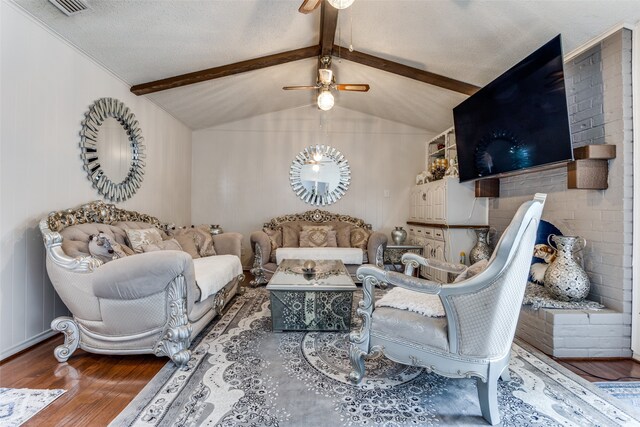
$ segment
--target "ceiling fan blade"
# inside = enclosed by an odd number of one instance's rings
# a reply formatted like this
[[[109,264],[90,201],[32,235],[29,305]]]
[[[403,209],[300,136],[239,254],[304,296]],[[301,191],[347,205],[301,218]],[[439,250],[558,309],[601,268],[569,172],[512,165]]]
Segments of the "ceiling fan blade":
[[[322,0],[304,0],[298,10],[299,12],[304,14],[308,14],[312,12],[320,5],[321,1]]]
[[[335,88],[340,91],[350,91],[365,92],[369,91],[370,87],[368,84],[337,84],[336,83]]]
[[[283,87],[283,90],[314,90],[318,88],[317,86],[287,86]]]

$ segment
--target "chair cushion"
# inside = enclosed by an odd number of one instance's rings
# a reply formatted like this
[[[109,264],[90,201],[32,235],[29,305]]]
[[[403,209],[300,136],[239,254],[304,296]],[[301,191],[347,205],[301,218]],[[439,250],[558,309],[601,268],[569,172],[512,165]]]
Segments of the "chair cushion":
[[[376,307],[388,307],[412,311],[425,316],[434,317],[445,317],[445,312],[442,303],[438,295],[418,292],[398,287],[394,287],[376,302]]]
[[[373,333],[400,341],[411,342],[421,346],[426,346],[448,351],[448,341],[447,322],[446,317],[427,317],[411,311],[385,307],[380,307],[373,310],[371,329]]]

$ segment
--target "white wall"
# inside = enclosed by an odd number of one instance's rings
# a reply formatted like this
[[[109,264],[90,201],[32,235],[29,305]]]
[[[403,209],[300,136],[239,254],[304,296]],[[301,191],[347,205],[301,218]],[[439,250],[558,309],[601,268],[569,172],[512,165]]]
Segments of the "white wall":
[[[633,150],[633,215],[634,219],[633,224],[633,269],[632,273],[633,291],[633,304],[632,308],[633,312],[632,325],[632,345],[633,357],[640,362],[640,221],[638,221],[640,209],[640,151],[637,141]],[[633,39],[632,50],[632,55],[633,119],[633,140],[640,141],[640,70],[637,68],[640,67],[640,21],[635,26],[632,35]]]
[[[261,229],[263,223],[275,216],[306,211],[316,208],[299,200],[289,185],[289,171],[292,160],[304,148],[313,144],[327,144],[341,151],[349,161],[352,179],[350,188],[340,201],[323,209],[362,218],[378,230],[388,233],[394,226],[405,225],[409,208],[408,190],[415,182],[415,175],[424,169],[424,142],[432,136],[423,130],[337,107],[326,113],[321,112],[314,105],[273,113],[193,132],[192,201],[193,223],[219,223],[225,230],[241,232],[244,236],[243,249],[243,265],[250,265],[251,250],[248,242],[251,232]],[[387,189],[390,197],[383,197]]]
[[[603,142],[616,145],[616,158],[609,161],[608,190],[585,190],[567,189],[567,169],[557,169],[500,179],[500,197],[491,201],[489,210],[490,224],[500,231],[504,230],[520,204],[537,192],[549,193],[542,218],[557,226],[565,235],[578,235],[587,239],[587,245],[584,251],[584,266],[592,284],[588,299],[600,302],[609,308],[622,313],[622,325],[611,325],[610,339],[617,339],[618,346],[601,349],[584,340],[584,350],[588,357],[629,357],[631,353],[632,293],[633,159],[632,87],[631,82],[631,33],[624,29],[607,37],[565,65],[565,76],[569,101],[573,146]],[[583,130],[579,117],[587,111],[571,108],[582,100],[593,108],[601,102],[599,129],[595,126]],[[587,69],[595,65],[601,82],[588,86],[584,83],[593,73]],[[601,57],[601,65],[596,60],[587,65],[587,59]],[[563,345],[555,343],[555,349]]]
[[[191,219],[191,130],[152,103],[131,94],[127,85],[34,21],[15,6],[3,0],[0,4],[1,25],[0,106],[2,112],[0,126],[0,322],[0,359],[34,343],[47,334],[52,318],[66,313],[66,309],[55,293],[46,273],[42,240],[37,226],[40,219],[50,211],[73,207],[100,198],[87,179],[80,160],[79,133],[84,113],[94,101],[101,97],[119,98],[133,111],[140,123],[147,149],[147,165],[143,186],[134,197],[119,206],[155,215],[163,220],[186,224]]]

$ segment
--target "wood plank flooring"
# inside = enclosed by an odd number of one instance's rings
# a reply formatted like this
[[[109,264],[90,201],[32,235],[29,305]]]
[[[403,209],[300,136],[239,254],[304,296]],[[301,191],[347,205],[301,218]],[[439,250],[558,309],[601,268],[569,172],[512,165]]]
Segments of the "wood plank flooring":
[[[122,411],[139,392],[167,362],[168,358],[158,358],[152,355],[128,356],[110,356],[91,354],[78,349],[67,363],[58,363],[53,355],[53,349],[64,341],[60,334],[0,363],[0,387],[21,388],[56,388],[67,389],[66,393],[26,423],[25,426],[105,426]],[[578,370],[576,366],[596,376],[613,379],[624,377],[640,377],[640,364],[630,359],[618,360],[556,360],[588,381],[604,381]]]

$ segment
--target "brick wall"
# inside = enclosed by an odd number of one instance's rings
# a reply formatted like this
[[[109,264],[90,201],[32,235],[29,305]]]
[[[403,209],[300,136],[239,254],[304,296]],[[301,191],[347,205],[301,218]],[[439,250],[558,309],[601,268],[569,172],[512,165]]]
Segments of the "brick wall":
[[[500,197],[491,200],[489,210],[490,224],[500,232],[506,227],[519,205],[537,192],[546,192],[548,196],[543,218],[557,226],[566,235],[578,235],[587,239],[588,244],[584,252],[585,268],[592,282],[589,299],[601,302],[608,308],[621,313],[621,323],[607,331],[620,345],[618,352],[609,352],[607,356],[628,356],[630,351],[631,302],[632,276],[632,148],[631,31],[622,29],[564,65],[573,146],[604,143],[616,145],[617,157],[609,162],[609,188],[605,190],[568,190],[566,186],[566,169],[556,169],[501,179]]]

